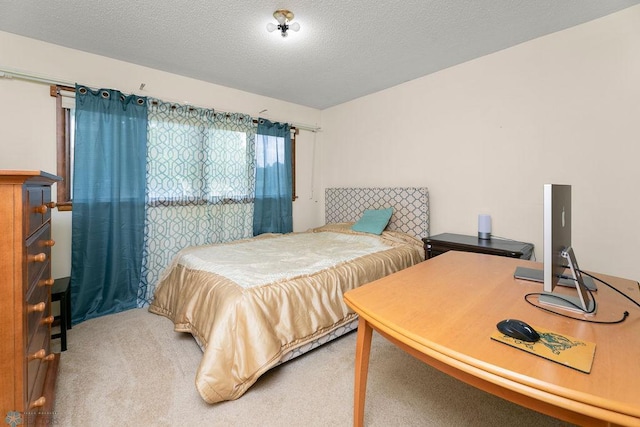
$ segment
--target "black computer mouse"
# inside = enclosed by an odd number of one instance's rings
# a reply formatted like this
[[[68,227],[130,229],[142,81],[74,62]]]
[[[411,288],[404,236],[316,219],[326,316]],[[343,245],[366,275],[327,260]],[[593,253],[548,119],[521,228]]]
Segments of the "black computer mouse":
[[[510,337],[527,342],[537,342],[540,338],[539,334],[529,325],[521,320],[511,319],[506,319],[501,321],[496,325],[498,330],[502,333]]]

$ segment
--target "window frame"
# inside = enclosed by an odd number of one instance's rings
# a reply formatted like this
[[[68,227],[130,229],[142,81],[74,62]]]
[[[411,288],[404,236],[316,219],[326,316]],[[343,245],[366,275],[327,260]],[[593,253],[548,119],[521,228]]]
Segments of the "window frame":
[[[56,135],[57,175],[63,179],[58,182],[56,187],[57,195],[57,207],[59,211],[72,211],[71,186],[71,155],[70,138],[72,130],[70,127],[70,109],[63,107],[62,99],[62,92],[67,91],[75,94],[75,87],[60,85],[50,85],[50,96],[56,97]]]

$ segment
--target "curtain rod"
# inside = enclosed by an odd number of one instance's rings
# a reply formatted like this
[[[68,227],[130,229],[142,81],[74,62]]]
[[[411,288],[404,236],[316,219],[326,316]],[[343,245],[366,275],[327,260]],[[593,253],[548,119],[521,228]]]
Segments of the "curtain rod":
[[[0,68],[0,78],[12,79],[16,79],[49,85],[57,85],[62,86],[75,87],[75,83],[68,82],[54,79],[43,76],[39,76],[14,70]],[[315,133],[321,131],[321,127],[299,123],[291,123],[291,126],[301,130],[311,131]],[[197,108],[212,108],[210,107],[200,107],[193,105],[191,105]],[[260,118],[251,117],[256,121]]]
[[[39,83],[50,85],[59,85],[75,87],[75,83],[65,82],[41,76],[38,76],[17,71],[13,70],[4,69],[0,69],[0,78],[24,80]]]

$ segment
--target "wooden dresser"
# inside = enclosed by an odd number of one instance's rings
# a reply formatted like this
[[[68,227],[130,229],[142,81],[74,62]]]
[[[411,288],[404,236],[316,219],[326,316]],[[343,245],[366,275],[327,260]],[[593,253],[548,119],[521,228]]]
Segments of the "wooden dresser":
[[[51,200],[51,185],[62,178],[40,171],[18,170],[0,170],[0,256],[0,418],[10,424],[33,425],[37,423],[50,423],[53,418],[53,399],[59,359],[59,353],[52,353],[50,345],[52,316],[51,309],[51,287],[54,281],[51,275],[51,247],[55,244],[51,237],[51,209],[56,205]]]

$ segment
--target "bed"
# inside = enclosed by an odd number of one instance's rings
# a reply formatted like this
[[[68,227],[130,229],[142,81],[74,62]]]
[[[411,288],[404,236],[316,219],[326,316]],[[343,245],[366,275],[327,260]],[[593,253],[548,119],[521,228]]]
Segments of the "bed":
[[[330,188],[325,190],[325,225],[302,233],[271,234],[220,244],[185,248],[179,252],[160,277],[149,311],[172,319],[175,331],[191,333],[204,353],[196,374],[196,389],[207,403],[238,399],[267,370],[308,351],[354,329],[357,324],[356,314],[348,309],[342,298],[345,291],[401,270],[425,259],[421,238],[429,235],[428,189],[424,188]],[[353,224],[363,224],[363,214],[377,213],[392,207],[393,214],[381,235],[352,230]]]

